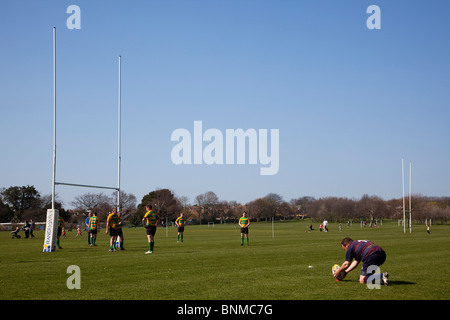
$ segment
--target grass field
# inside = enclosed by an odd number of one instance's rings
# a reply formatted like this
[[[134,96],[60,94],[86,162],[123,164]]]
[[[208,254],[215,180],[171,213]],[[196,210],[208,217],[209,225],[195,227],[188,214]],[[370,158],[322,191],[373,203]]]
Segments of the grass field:
[[[85,233],[82,238],[75,238],[76,232],[68,233],[68,239],[61,239],[62,249],[52,253],[42,253],[44,231],[35,231],[35,239],[16,239],[12,239],[9,232],[0,232],[0,299],[20,300],[25,299],[85,299],[220,300],[379,300],[450,300],[450,226],[435,225],[431,229],[431,234],[427,234],[423,225],[414,225],[412,234],[403,234],[403,227],[398,227],[397,221],[384,221],[382,228],[361,228],[356,224],[339,232],[337,224],[331,224],[329,233],[315,231],[306,233],[305,228],[309,221],[275,222],[273,238],[271,222],[252,223],[250,227],[250,246],[240,246],[240,229],[232,224],[209,226],[186,226],[184,244],[176,244],[176,228],[158,228],[155,239],[155,250],[153,254],[144,254],[148,249],[144,228],[124,228],[126,250],[112,253],[108,251],[108,238],[103,229],[99,233],[96,247],[88,247]],[[359,275],[359,268],[349,274],[343,282],[336,282],[331,274],[331,266],[335,263],[342,264],[345,252],[340,247],[340,242],[346,235],[354,239],[370,239],[387,251],[387,259],[381,270],[390,273],[391,286],[371,290],[357,282]],[[69,276],[66,269],[71,265],[78,265],[81,271],[81,289],[68,290],[66,283]]]

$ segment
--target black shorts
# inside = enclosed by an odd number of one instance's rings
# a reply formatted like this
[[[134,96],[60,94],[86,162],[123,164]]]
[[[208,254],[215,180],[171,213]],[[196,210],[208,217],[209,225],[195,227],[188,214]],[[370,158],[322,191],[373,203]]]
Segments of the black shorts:
[[[385,262],[386,258],[386,253],[382,250],[380,250],[373,253],[363,261],[363,266],[361,270],[361,275],[366,277],[368,269],[369,266],[380,266]]]
[[[122,239],[123,237],[123,233],[122,228],[118,228],[120,229],[117,229],[117,235],[121,237]]]
[[[93,230],[89,230],[88,232],[91,234],[96,235],[97,233],[97,229]]]
[[[119,235],[118,234],[118,230],[111,227],[109,229],[109,233],[111,237]]]
[[[184,227],[178,227],[178,232],[184,232]]]
[[[62,228],[60,227],[58,227],[57,232],[57,236],[61,236],[62,230]]]
[[[156,228],[158,227],[155,226],[147,226],[146,229],[147,236],[148,235],[154,236],[156,232]]]
[[[241,234],[247,234],[248,236],[248,227],[243,227],[245,228],[241,228]]]

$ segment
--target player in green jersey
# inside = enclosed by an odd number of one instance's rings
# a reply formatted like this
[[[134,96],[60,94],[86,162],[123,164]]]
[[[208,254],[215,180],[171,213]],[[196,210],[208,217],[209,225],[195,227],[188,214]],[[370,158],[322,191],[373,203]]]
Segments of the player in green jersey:
[[[89,223],[89,233],[88,233],[90,236],[90,246],[96,246],[95,242],[96,242],[97,233],[98,227],[98,221],[99,221],[96,213],[95,212],[90,216]]]
[[[146,211],[147,211],[142,220],[143,225],[146,229],[147,236],[149,248],[149,250],[144,254],[148,254],[153,253],[154,245],[154,238],[156,231],[157,225],[159,221],[159,217],[153,210],[152,212],[152,208],[151,204],[147,204],[146,207]]]
[[[243,246],[244,242],[244,236],[246,239],[247,246],[249,245],[248,228],[250,224],[250,220],[247,216],[247,214],[244,210],[242,217],[239,220],[239,225],[241,228],[241,246]]]
[[[175,223],[178,228],[177,241],[177,243],[179,243],[181,239],[182,244],[183,242],[184,227],[186,220],[184,217],[184,213],[181,213],[179,217],[176,219]]]

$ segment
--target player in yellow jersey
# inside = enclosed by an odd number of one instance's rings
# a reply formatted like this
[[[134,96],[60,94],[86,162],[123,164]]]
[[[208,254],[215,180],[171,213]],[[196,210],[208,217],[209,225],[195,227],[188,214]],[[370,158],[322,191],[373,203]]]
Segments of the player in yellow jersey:
[[[152,208],[151,204],[147,204],[146,207],[146,213],[143,218],[142,221],[143,224],[146,229],[147,237],[148,241],[149,249],[145,254],[148,254],[153,253],[154,245],[154,238],[156,231],[157,225],[159,222],[159,217],[153,210],[152,212]]]
[[[247,214],[244,210],[242,217],[239,220],[239,225],[241,228],[241,246],[243,246],[244,242],[244,236],[246,239],[247,246],[249,245],[248,228],[250,224],[250,220],[247,216]]]
[[[177,243],[179,243],[181,238],[181,240],[182,244],[183,242],[184,227],[186,220],[184,217],[184,213],[181,213],[179,217],[176,219],[175,223],[178,228],[177,241]]]
[[[88,228],[89,232],[88,234],[90,237],[90,246],[96,246],[95,242],[96,242],[97,233],[98,227],[98,223],[99,221],[96,213],[94,211],[91,215],[91,213],[88,214],[90,215]]]
[[[118,233],[118,228],[119,220],[118,222],[119,217],[118,217],[116,208],[114,208],[111,214],[108,215],[107,219],[106,230],[106,234],[108,234],[109,232],[110,238],[110,247],[109,251],[111,252],[115,252],[117,251],[115,245]]]

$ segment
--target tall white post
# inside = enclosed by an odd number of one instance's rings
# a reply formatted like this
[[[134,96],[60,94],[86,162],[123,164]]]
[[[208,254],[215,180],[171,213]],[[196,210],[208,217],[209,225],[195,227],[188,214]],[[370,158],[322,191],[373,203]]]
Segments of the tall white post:
[[[272,217],[272,236],[274,239],[274,217]]]
[[[52,190],[52,209],[55,209],[55,192],[56,170],[56,26],[53,29],[53,159]]]
[[[166,217],[165,225],[166,233],[166,237],[168,237],[168,217]]]
[[[56,248],[57,233],[58,225],[59,211],[55,207],[55,200],[56,158],[56,29],[54,26],[53,31],[53,114],[53,158],[52,191],[52,209],[47,209],[46,224],[44,238],[43,252],[54,252]]]
[[[409,220],[410,234],[412,230],[412,220],[411,203],[411,170],[411,163],[410,161],[409,168]]]
[[[403,219],[404,233],[406,233],[406,229],[405,212],[405,202],[404,185],[404,161],[402,158],[402,188],[403,198],[402,196],[403,202]]]
[[[119,73],[118,94],[118,180],[117,201],[117,209],[119,212],[120,208],[120,186],[121,164],[121,56],[119,56]]]

